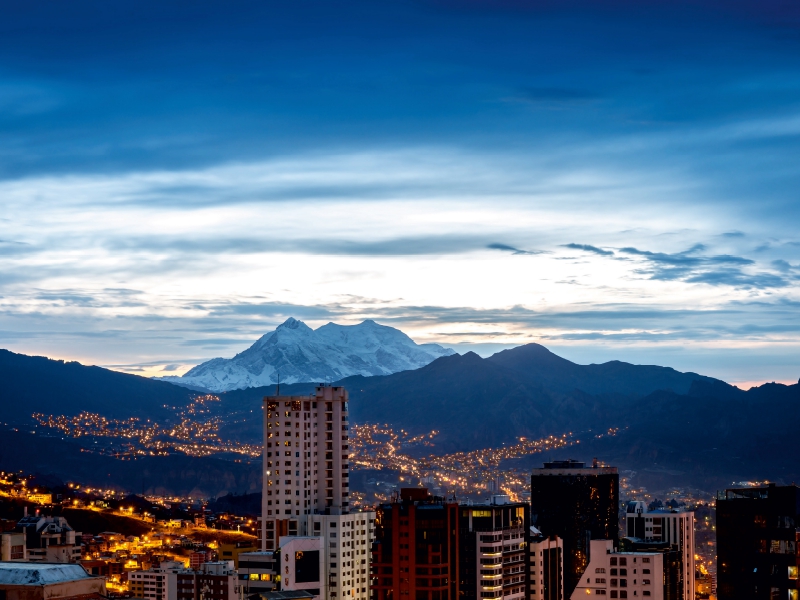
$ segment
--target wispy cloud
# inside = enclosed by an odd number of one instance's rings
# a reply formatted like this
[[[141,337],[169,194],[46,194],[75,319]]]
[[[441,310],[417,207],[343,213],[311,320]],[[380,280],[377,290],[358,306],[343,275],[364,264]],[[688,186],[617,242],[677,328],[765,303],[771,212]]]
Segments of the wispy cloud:
[[[761,289],[787,287],[792,283],[783,276],[761,270],[747,269],[755,264],[754,260],[740,256],[703,254],[707,247],[702,244],[696,244],[685,251],[674,253],[653,252],[630,247],[620,248],[619,253],[641,257],[646,264],[637,271],[655,280],[680,281],[691,283],[697,283]]]
[[[603,256],[613,256],[614,252],[609,250],[605,250],[594,246],[585,244],[570,243],[562,245],[564,247],[576,250],[580,250],[596,254]]]
[[[486,248],[494,250],[498,250],[502,251],[509,252],[515,255],[536,255],[544,253],[540,250],[525,250],[514,247],[506,244],[498,243],[491,243],[486,246]]]

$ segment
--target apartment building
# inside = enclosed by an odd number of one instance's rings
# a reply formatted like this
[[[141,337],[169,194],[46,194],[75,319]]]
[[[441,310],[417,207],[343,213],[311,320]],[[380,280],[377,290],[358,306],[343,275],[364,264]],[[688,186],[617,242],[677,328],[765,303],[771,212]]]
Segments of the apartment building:
[[[511,503],[507,495],[493,495],[489,501],[483,504],[459,505],[459,572],[460,598],[467,600],[492,599],[522,600],[526,598],[528,575],[528,553],[527,544],[530,512],[528,503]]]

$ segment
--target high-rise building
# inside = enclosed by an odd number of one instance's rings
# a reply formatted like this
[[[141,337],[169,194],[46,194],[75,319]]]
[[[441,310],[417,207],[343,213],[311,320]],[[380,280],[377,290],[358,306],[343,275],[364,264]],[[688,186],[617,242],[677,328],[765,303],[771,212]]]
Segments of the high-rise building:
[[[319,594],[326,599],[342,598],[366,600],[370,593],[370,547],[374,530],[375,515],[371,512],[350,513],[349,492],[349,444],[348,393],[344,388],[319,385],[311,396],[273,396],[264,398],[264,469],[261,528],[261,551],[273,551],[284,548],[288,538],[321,538],[321,565]],[[283,562],[295,560],[291,556]]]
[[[431,495],[423,488],[401,489],[400,498],[390,503],[380,505],[377,510],[375,540],[372,547],[372,600],[386,600],[404,598],[411,600],[457,600],[461,597],[459,591],[459,505]],[[494,570],[499,562],[495,561],[490,567]]]
[[[264,470],[262,507],[263,551],[277,548],[277,538],[284,535],[307,535],[307,520],[299,517],[311,514],[346,514],[349,510],[349,462],[347,392],[343,387],[318,386],[312,396],[273,396],[264,398],[264,448],[263,452]]]
[[[545,536],[557,536],[562,540],[564,555],[564,597],[569,598],[589,563],[591,549],[590,540],[611,540],[616,547],[618,539],[619,475],[616,467],[598,466],[596,461],[588,468],[581,462],[568,460],[544,463],[544,468],[533,470],[531,480],[531,523]]]
[[[769,484],[768,486],[731,489],[718,493],[716,502],[717,554],[718,583],[717,590],[719,600],[758,599],[800,600],[800,590],[798,584],[798,567],[800,559],[800,489],[796,485],[780,486]]]
[[[695,600],[695,541],[694,512],[667,508],[659,508],[649,512],[646,503],[633,501],[627,504],[624,529],[626,536],[620,543],[620,549],[627,551],[660,551],[676,549],[680,554],[679,585],[678,600]]]
[[[527,545],[529,525],[529,504],[511,501],[507,495],[494,495],[486,504],[459,505],[459,598],[466,600],[491,599],[522,600],[527,597],[528,563]]]
[[[680,553],[676,550],[649,552],[615,552],[613,540],[590,540],[591,558],[575,589],[570,596],[570,600],[579,600],[585,598],[621,599],[648,598],[655,600],[678,600],[680,591],[680,587],[678,579],[680,567]]]

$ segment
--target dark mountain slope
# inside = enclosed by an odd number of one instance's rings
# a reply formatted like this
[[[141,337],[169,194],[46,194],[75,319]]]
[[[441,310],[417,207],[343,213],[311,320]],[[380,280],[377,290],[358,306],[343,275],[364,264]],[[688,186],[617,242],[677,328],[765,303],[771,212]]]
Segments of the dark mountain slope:
[[[186,389],[169,384],[92,366],[18,354],[5,350],[0,350],[0,379],[3,383],[0,393],[0,420],[14,424],[22,420],[28,423],[32,413],[39,412],[50,415],[76,415],[83,411],[94,412],[109,418],[121,418],[133,416],[151,418],[170,417],[163,405],[181,407],[186,405],[194,393]]]
[[[351,378],[338,382],[350,391],[352,421],[385,423],[417,433],[435,429],[440,431],[439,442],[447,449],[471,449],[513,442],[520,436],[533,437],[569,430],[572,426],[587,426],[594,422],[605,422],[608,418],[604,401],[579,392],[569,395],[551,392],[516,372],[481,358],[473,353],[439,358],[425,367],[384,377]]]
[[[681,373],[671,368],[647,365],[635,365],[618,361],[612,361],[601,364],[579,365],[558,356],[539,344],[530,344],[502,351],[485,360],[518,372],[548,389],[565,393],[569,393],[577,389],[589,394],[618,394],[640,397],[658,390],[669,390],[682,394],[687,394],[693,382],[698,380],[713,382],[719,381],[693,373]]]
[[[635,417],[629,420],[628,429],[616,437],[589,442],[583,450],[595,454],[612,463],[653,472],[671,472],[676,480],[692,481],[717,485],[728,485],[733,480],[778,480],[786,482],[800,481],[800,457],[795,449],[797,431],[800,426],[800,385],[767,384],[745,392],[737,389],[734,399],[730,391],[717,386],[715,395],[681,395],[666,391],[655,392],[639,401]]]

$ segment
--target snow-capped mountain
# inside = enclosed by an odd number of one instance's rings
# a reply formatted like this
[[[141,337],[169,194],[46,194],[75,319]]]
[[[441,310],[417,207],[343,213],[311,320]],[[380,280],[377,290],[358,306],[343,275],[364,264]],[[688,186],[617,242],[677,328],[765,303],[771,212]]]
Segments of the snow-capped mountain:
[[[453,350],[434,344],[417,344],[400,330],[367,320],[357,325],[347,326],[330,323],[314,330],[301,321],[290,318],[273,331],[264,335],[249,348],[230,359],[216,358],[196,366],[181,377],[173,376],[158,378],[174,383],[201,387],[216,392],[221,392],[273,384],[279,382],[286,383],[335,381],[353,375],[384,375],[425,366],[437,358],[454,354]]]

